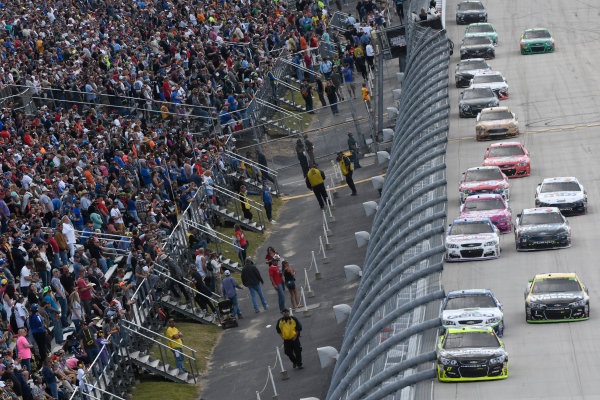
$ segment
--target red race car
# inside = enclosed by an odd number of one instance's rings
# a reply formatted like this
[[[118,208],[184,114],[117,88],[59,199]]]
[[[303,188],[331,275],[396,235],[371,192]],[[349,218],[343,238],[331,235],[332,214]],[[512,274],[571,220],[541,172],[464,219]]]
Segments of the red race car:
[[[467,197],[472,195],[492,193],[499,194],[508,202],[510,196],[508,179],[504,173],[496,166],[471,167],[463,174],[459,185],[460,199],[461,204],[464,203]]]
[[[488,148],[484,157],[483,166],[498,166],[507,177],[522,177],[530,175],[530,159],[528,150],[519,142],[505,142],[493,144]]]

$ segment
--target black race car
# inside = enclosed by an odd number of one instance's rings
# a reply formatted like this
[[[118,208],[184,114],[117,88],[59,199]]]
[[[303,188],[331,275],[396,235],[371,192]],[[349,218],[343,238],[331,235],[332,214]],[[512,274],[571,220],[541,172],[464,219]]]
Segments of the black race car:
[[[487,12],[483,4],[479,1],[463,1],[457,5],[456,18],[456,23],[460,25],[478,22],[487,22]]]
[[[558,322],[576,320],[585,320],[589,318],[590,312],[588,289],[583,284],[575,273],[548,273],[544,274],[539,274],[530,280],[525,291],[525,303],[526,321],[530,323],[537,322]]]
[[[460,48],[460,54],[461,60],[465,59],[476,58],[481,58],[490,59],[495,58],[495,49],[492,41],[489,37],[485,36],[486,37],[467,37],[463,38]]]
[[[456,87],[462,87],[460,88],[468,87],[474,75],[481,72],[490,71],[491,69],[490,65],[482,58],[476,58],[472,59],[461,60],[456,66],[455,73],[455,77]]]
[[[556,207],[538,208],[524,209],[521,214],[518,214],[514,229],[516,248],[519,251],[537,250],[559,248],[566,248],[571,246],[571,229],[567,220]]]
[[[496,107],[499,105],[499,101],[491,88],[469,88],[460,93],[459,98],[459,115],[461,118],[468,117],[476,117],[481,110],[485,108]]]

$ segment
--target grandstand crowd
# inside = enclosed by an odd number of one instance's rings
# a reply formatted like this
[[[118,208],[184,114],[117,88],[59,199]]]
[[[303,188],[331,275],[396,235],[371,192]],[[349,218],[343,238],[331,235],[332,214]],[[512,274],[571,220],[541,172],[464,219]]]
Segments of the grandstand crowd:
[[[209,201],[219,201],[212,189],[214,184],[226,185],[226,172],[244,167],[224,155],[224,150],[235,150],[235,141],[218,129],[240,130],[248,126],[247,107],[264,82],[276,91],[278,79],[271,69],[277,57],[293,53],[296,65],[325,75],[338,74],[337,86],[343,83],[342,68],[364,74],[365,65],[372,64],[372,51],[364,53],[378,28],[385,24],[384,14],[372,0],[358,3],[356,18],[348,19],[348,29],[343,32],[326,28],[332,11],[328,1],[298,0],[292,8],[280,1],[221,0],[213,2],[152,0],[125,2],[111,0],[0,1],[0,163],[3,171],[0,180],[0,276],[2,303],[0,317],[0,399],[65,399],[79,386],[85,393],[88,368],[93,359],[103,360],[103,345],[119,345],[128,339],[117,321],[128,316],[130,299],[141,280],[159,280],[152,267],[160,259],[163,240],[170,234],[197,191],[203,188]],[[196,253],[214,260],[199,237],[189,243]],[[317,59],[317,48],[324,43],[333,51],[331,61]],[[199,128],[205,134],[190,134],[189,127]],[[214,281],[206,281],[210,289],[219,290]],[[173,277],[188,272],[171,270]]]

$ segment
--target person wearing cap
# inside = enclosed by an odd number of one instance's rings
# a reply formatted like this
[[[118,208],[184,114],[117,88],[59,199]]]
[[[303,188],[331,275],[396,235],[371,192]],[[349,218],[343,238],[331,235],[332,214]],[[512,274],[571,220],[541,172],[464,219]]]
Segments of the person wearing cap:
[[[55,340],[57,344],[63,344],[63,337],[62,324],[60,318],[60,310],[57,304],[54,296],[53,291],[51,286],[46,286],[43,290],[44,294],[43,301],[45,301],[47,304],[45,308],[54,328],[53,331]]]
[[[248,200],[247,189],[245,185],[241,185],[239,195],[241,210],[242,208],[244,218],[249,219],[247,220],[252,221],[253,215],[251,211],[251,207],[249,202]]]
[[[262,198],[264,207],[268,221],[272,224],[276,224],[276,221],[272,219],[272,204],[271,189],[269,186],[267,181],[263,179],[262,186]]]
[[[289,309],[282,309],[282,317],[277,321],[276,328],[277,333],[281,336],[284,342],[284,352],[293,364],[293,368],[303,369],[302,356],[302,349],[299,338],[300,338],[300,333],[302,329],[302,325],[296,317],[290,315]]]
[[[243,315],[239,309],[239,307],[236,289],[243,289],[231,275],[230,270],[225,270],[224,274],[225,276],[222,282],[223,288],[223,293],[224,297],[231,300],[233,305],[233,315],[239,317],[239,319],[243,319]]]
[[[327,193],[324,182],[325,178],[325,174],[323,170],[317,169],[316,165],[312,163],[311,167],[306,176],[305,182],[308,188],[313,191],[321,209],[324,209],[327,201]]]
[[[169,340],[168,344],[172,351],[174,356],[176,365],[178,369],[182,372],[188,372],[185,368],[183,363],[184,359],[182,343],[183,334],[175,326],[175,322],[173,318],[168,319],[168,327],[166,331],[166,335]]]
[[[359,147],[357,142],[354,138],[352,132],[348,132],[348,138],[347,142],[349,150],[352,152],[352,160],[354,164],[354,168],[356,169],[361,168],[359,161]]]
[[[39,313],[39,306],[37,303],[33,303],[30,307],[31,313],[29,320],[29,324],[31,332],[38,347],[39,353],[41,359],[45,359],[49,351],[48,346],[48,342],[46,337],[48,333],[43,320]]]
[[[351,190],[351,195],[356,197],[357,193],[356,188],[353,179],[353,175],[354,165],[348,157],[344,155],[342,151],[338,151],[336,161],[339,163],[340,169],[342,173],[345,177],[346,182],[348,186]]]
[[[280,311],[284,310],[286,308],[285,303],[284,284],[283,279],[282,272],[278,264],[281,258],[276,252],[268,262],[269,267],[268,271],[270,279],[272,285],[276,291],[278,296],[278,303]]]

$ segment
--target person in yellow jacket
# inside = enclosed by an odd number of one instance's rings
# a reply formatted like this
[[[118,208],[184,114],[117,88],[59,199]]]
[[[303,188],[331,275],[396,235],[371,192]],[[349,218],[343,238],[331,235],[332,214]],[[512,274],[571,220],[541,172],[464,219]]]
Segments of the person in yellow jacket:
[[[357,193],[356,188],[353,179],[353,174],[354,166],[352,162],[348,157],[344,155],[342,151],[339,151],[337,155],[337,162],[339,163],[340,169],[342,173],[345,177],[347,185],[352,191],[351,195],[356,197]]]
[[[290,315],[289,309],[284,309],[282,312],[283,317],[279,319],[276,325],[276,331],[281,336],[284,341],[284,352],[293,364],[293,368],[297,368],[301,369],[303,368],[301,351],[302,353],[302,348],[299,339],[302,327],[299,321],[296,317]]]
[[[184,362],[183,348],[183,344],[182,339],[183,335],[175,326],[175,321],[171,318],[168,322],[168,327],[166,331],[166,335],[169,340],[168,343],[169,346],[173,352],[177,368],[182,372],[187,372],[184,367],[183,360]]]
[[[321,170],[317,169],[316,165],[313,163],[306,176],[306,182],[307,188],[312,189],[319,203],[321,209],[325,209],[325,204],[327,201],[327,193],[324,182],[325,178],[325,173]]]
[[[244,215],[244,218],[248,219],[251,221],[253,217],[253,215],[251,211],[251,207],[248,201],[247,194],[247,190],[245,185],[241,185],[239,195],[241,208]]]

